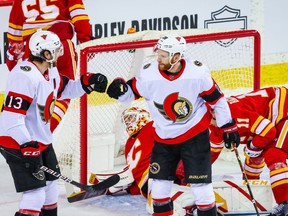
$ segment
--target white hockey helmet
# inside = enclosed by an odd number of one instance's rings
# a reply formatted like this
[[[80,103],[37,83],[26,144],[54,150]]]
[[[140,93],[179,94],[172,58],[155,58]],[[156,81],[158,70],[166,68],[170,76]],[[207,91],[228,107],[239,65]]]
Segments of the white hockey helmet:
[[[31,36],[29,43],[29,48],[31,52],[32,55],[39,57],[50,63],[54,63],[57,57],[63,55],[63,47],[61,42],[58,36],[54,33],[53,32],[39,29]],[[52,59],[47,59],[43,56],[43,52],[44,50],[48,50],[51,54],[52,55]]]
[[[173,57],[175,53],[180,53],[180,58],[182,58],[184,57],[184,53],[186,49],[186,41],[182,36],[175,34],[170,34],[168,35],[162,36],[158,41],[154,48],[154,51],[156,51],[159,49],[160,49],[169,53],[170,57]]]
[[[123,111],[121,117],[122,123],[126,126],[126,130],[129,136],[131,136],[135,134],[141,130],[147,123],[151,121],[150,117],[150,113],[147,110],[136,107],[132,107]]]

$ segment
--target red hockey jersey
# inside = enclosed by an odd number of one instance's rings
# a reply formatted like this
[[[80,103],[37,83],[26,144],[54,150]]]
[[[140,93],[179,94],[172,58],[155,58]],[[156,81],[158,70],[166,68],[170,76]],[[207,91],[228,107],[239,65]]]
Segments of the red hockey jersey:
[[[232,116],[236,120],[241,139],[241,143],[245,144],[253,139],[253,145],[258,148],[264,148],[268,144],[275,138],[276,134],[276,130],[275,125],[283,118],[287,117],[288,109],[288,92],[287,88],[283,87],[267,87],[259,90],[236,96],[229,97],[227,100],[228,101]],[[211,132],[210,139],[212,143],[220,143],[221,141],[222,134],[212,126],[210,128]]]
[[[152,149],[154,145],[153,133],[154,133],[153,121],[151,121],[143,127],[135,137],[131,137],[127,140],[125,148],[125,156],[127,163],[132,171],[133,178],[140,189],[144,186],[148,179],[150,161]]]
[[[14,1],[10,14],[9,21],[8,35],[8,40],[10,44],[25,41],[27,37],[33,34],[37,29],[41,28],[47,30],[51,30],[50,28],[52,25],[61,23],[62,28],[58,26],[57,30],[53,30],[60,38],[62,41],[63,39],[59,33],[60,31],[63,34],[67,34],[70,36],[62,36],[65,37],[71,37],[71,32],[64,32],[62,24],[66,23],[72,27],[72,36],[70,39],[73,37],[73,30],[74,26],[77,34],[77,38],[80,42],[84,42],[90,40],[91,33],[91,29],[88,16],[85,10],[82,0],[51,0],[35,1],[35,2],[16,0],[18,1]]]

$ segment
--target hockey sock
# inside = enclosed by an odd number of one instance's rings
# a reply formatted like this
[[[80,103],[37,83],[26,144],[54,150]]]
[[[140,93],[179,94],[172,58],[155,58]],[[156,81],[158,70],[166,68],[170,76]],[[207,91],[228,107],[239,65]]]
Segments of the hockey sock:
[[[44,205],[42,209],[41,210],[40,216],[57,216],[57,203],[50,205]]]
[[[197,215],[200,216],[215,216],[217,215],[216,206],[213,207],[209,209],[199,209],[198,207],[197,211]]]
[[[15,213],[15,216],[39,216],[40,212],[39,211],[24,209],[20,209],[19,211]]]
[[[154,211],[153,216],[168,216],[173,215],[173,201],[172,201],[169,196],[168,198],[158,199],[153,199],[153,209]]]

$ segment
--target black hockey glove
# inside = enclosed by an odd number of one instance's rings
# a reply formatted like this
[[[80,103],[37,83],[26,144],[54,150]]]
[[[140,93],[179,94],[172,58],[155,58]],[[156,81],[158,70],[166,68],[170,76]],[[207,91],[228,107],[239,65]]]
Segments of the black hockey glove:
[[[237,125],[234,119],[233,119],[231,123],[228,123],[221,127],[223,130],[223,138],[225,145],[225,146],[227,149],[231,149],[233,143],[238,147],[240,143],[240,135],[238,131]]]
[[[34,176],[35,176],[34,174],[38,173],[42,164],[41,156],[41,152],[39,148],[38,142],[34,141],[30,141],[25,143],[20,146],[20,150],[22,154],[24,162],[25,167],[28,169],[30,169]]]
[[[107,90],[107,94],[112,98],[117,99],[122,95],[126,93],[128,89],[128,87],[125,81],[121,78],[117,78],[113,80],[113,81],[109,86]]]
[[[96,91],[101,93],[105,92],[107,85],[108,81],[106,76],[100,73],[92,74],[94,73],[88,73],[86,74],[81,76],[81,82],[83,90],[88,94],[89,94],[93,91]]]

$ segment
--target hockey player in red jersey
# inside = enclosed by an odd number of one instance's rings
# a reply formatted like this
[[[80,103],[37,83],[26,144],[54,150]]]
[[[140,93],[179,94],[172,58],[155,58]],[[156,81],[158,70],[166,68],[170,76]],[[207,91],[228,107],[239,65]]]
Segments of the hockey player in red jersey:
[[[85,10],[82,0],[78,0],[38,1],[20,1],[14,1],[10,14],[9,21],[8,35],[7,33],[9,45],[7,52],[7,56],[6,63],[10,72],[20,58],[24,59],[28,58],[30,53],[29,46],[25,46],[28,42],[32,34],[38,29],[48,30],[57,34],[63,45],[63,55],[59,57],[57,68],[60,74],[67,76],[70,80],[75,78],[77,58],[74,45],[71,40],[76,32],[77,40],[82,43],[91,40],[91,29],[88,16]],[[55,104],[55,109],[51,119],[51,131],[53,132],[61,120],[68,108],[70,100],[57,100]]]
[[[171,190],[177,167],[180,160],[183,161],[185,172],[185,182],[190,184],[190,191],[196,202],[198,216],[216,216],[215,197],[213,191],[211,180],[211,160],[209,136],[208,128],[211,120],[211,115],[205,104],[205,100],[215,108],[217,117],[217,125],[223,129],[224,133],[224,138],[228,148],[230,148],[233,142],[239,145],[239,136],[236,125],[231,116],[227,102],[219,89],[209,74],[209,69],[200,62],[196,60],[184,59],[184,53],[186,49],[186,42],[184,38],[178,35],[172,35],[166,35],[160,38],[154,49],[157,59],[158,60],[146,65],[140,71],[137,76],[126,82],[120,78],[114,79],[107,89],[107,94],[111,97],[117,99],[121,102],[129,102],[140,97],[144,97],[148,104],[149,110],[155,126],[154,143],[150,164],[149,175],[152,180],[151,187],[151,191],[153,202],[154,216],[160,215],[164,216],[173,215],[173,202],[171,198]]]
[[[152,150],[154,143],[153,135],[154,131],[153,122],[150,118],[150,114],[147,110],[136,107],[132,107],[124,110],[121,116],[121,120],[124,125],[129,136],[125,145],[125,157],[127,166],[122,169],[119,173],[121,181],[108,189],[108,194],[113,195],[126,192],[132,195],[141,195],[148,199],[147,206],[147,212],[153,212],[152,208],[149,193],[150,190],[148,186],[149,172],[149,167]],[[174,182],[172,190],[172,196],[176,209],[177,215],[186,215],[186,212],[194,208],[195,200],[190,196],[188,188],[189,187],[179,186],[179,184],[183,178],[183,169],[178,172],[177,168],[176,175],[176,179]],[[97,174],[92,173],[89,180],[92,185],[107,178],[114,173],[103,174],[105,173]]]
[[[60,172],[58,162],[52,144],[52,133],[50,130],[50,121],[54,108],[56,98],[63,99],[81,97],[86,91],[87,95],[93,91],[101,92],[105,92],[107,84],[107,78],[101,74],[92,74],[88,73],[82,76],[80,80],[71,80],[64,76],[59,75],[58,70],[55,68],[63,51],[62,43],[57,35],[53,32],[40,30],[32,35],[29,43],[29,47],[31,51],[29,59],[18,63],[12,70],[8,76],[5,93],[5,100],[2,113],[0,119],[0,138],[1,152],[8,164],[14,180],[14,184],[17,192],[22,193],[21,199],[19,203],[19,209],[14,216],[57,216],[57,203],[58,197],[57,176],[51,175],[43,172],[40,168],[43,165],[59,173]]]
[[[128,192],[132,194],[137,194],[137,187],[143,196],[147,198],[148,182],[149,165],[151,156],[152,149],[154,145],[154,141],[152,135],[154,131],[153,122],[150,118],[150,113],[143,109],[132,107],[125,110],[122,114],[122,121],[126,126],[126,130],[129,136],[125,146],[125,153],[126,163],[128,164],[133,176],[134,181],[132,185],[128,188]]]
[[[229,97],[227,100],[229,104],[232,116],[236,120],[241,138],[241,143],[246,145],[244,151],[246,157],[244,166],[248,179],[259,179],[264,166],[266,164],[270,171],[270,180],[275,200],[283,210],[286,208],[287,214],[288,210],[288,193],[283,193],[283,191],[288,191],[288,168],[286,159],[288,158],[287,118],[288,112],[288,92],[286,87],[267,87],[241,95]],[[217,159],[224,145],[221,130],[217,127],[211,125],[210,130],[211,130],[210,139],[211,143],[212,159],[213,163]],[[282,212],[274,215],[281,215]]]

